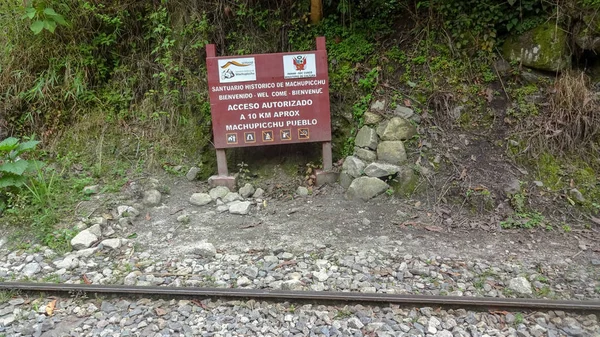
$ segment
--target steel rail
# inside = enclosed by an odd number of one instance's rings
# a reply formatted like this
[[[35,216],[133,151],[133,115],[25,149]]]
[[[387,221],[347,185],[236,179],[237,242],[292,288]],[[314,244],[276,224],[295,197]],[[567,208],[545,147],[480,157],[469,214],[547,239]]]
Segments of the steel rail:
[[[600,311],[600,301],[584,301],[531,299],[468,297],[412,295],[346,292],[310,291],[287,291],[260,289],[207,288],[189,287],[137,286],[103,285],[2,282],[1,282],[0,283],[0,290],[7,290],[31,292],[67,293],[76,292],[127,295],[131,296],[136,295],[175,297],[237,298],[264,300],[306,301],[333,302],[371,303],[384,304],[417,305],[492,308],[579,311]]]

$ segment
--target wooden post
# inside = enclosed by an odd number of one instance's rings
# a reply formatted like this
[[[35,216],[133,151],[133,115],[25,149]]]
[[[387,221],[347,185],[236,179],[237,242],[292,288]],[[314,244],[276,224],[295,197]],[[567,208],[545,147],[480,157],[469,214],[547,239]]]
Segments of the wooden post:
[[[322,0],[311,0],[311,7],[310,16],[311,24],[318,24],[321,20],[323,16],[323,5]]]
[[[323,159],[323,170],[326,171],[331,171],[333,167],[332,156],[332,149],[331,142],[324,142],[323,144],[322,142],[322,147],[323,155],[322,153]]]

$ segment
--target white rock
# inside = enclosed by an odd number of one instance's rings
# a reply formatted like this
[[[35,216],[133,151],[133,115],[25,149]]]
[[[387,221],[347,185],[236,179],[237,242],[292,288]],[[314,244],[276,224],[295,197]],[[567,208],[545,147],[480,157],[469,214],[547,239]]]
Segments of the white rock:
[[[309,191],[306,187],[302,186],[299,186],[296,191],[296,194],[299,196],[308,196],[309,192]]]
[[[71,241],[71,246],[76,250],[80,250],[88,248],[96,241],[98,240],[98,237],[92,233],[88,230],[83,230],[74,237]]]
[[[100,249],[97,247],[92,247],[94,248],[83,249],[73,253],[74,256],[79,257],[88,257],[92,255],[98,251]]]
[[[41,266],[36,262],[32,262],[28,264],[21,270],[21,272],[22,274],[28,277],[31,277],[41,271]]]
[[[216,255],[216,249],[213,244],[205,242],[200,242],[195,245],[192,249],[193,253],[199,255],[208,257],[212,257]]]
[[[123,205],[117,207],[117,212],[119,217],[135,217],[139,215],[139,211],[136,209],[130,206]]]
[[[263,197],[264,193],[264,190],[260,188],[257,188],[253,195],[253,198],[259,198]]]
[[[0,326],[8,327],[14,323],[16,319],[14,315],[13,314],[9,314],[9,315],[1,317],[0,318]]]
[[[530,282],[524,277],[517,277],[510,280],[508,288],[520,294],[532,294],[532,290]]]
[[[213,200],[209,194],[203,193],[195,193],[190,197],[189,201],[191,204],[199,206],[203,206],[208,204],[212,202]]]
[[[237,201],[236,202],[232,202],[229,206],[229,211],[232,215],[233,214],[245,215],[249,213],[252,203],[248,201],[242,201],[244,202]]]
[[[235,201],[242,200],[242,198],[238,193],[234,192],[230,192],[222,198],[222,201],[225,203],[229,203]]]
[[[246,183],[243,187],[239,189],[239,193],[243,198],[247,198],[251,196],[255,193],[255,189],[254,186],[248,183]]]
[[[224,186],[219,186],[212,188],[209,192],[209,194],[213,200],[214,200],[225,197],[230,192],[229,188],[228,188]]]
[[[240,287],[244,287],[252,284],[252,281],[245,276],[242,276],[237,279],[237,285]]]
[[[143,204],[149,206],[155,206],[160,205],[161,201],[161,194],[158,190],[154,189],[153,190],[149,190],[144,192],[143,200]]]
[[[87,229],[89,232],[98,237],[101,237],[101,228],[100,224],[96,224]]]
[[[95,218],[91,218],[90,221],[91,224],[98,224],[103,225],[107,224],[107,220],[103,217],[93,217]],[[83,229],[85,229],[84,227]]]
[[[102,241],[101,243],[103,247],[109,248],[114,250],[118,249],[121,245],[121,239],[119,238],[115,238],[117,239],[107,239]]]
[[[348,319],[347,324],[348,322],[348,327],[356,329],[361,329],[365,326],[364,325],[357,317],[352,317]]]
[[[79,265],[79,261],[75,255],[71,254],[72,255],[67,255],[64,259],[54,263],[56,267],[56,268],[61,269],[70,270],[75,268]]]
[[[324,271],[318,271],[320,272],[315,272],[313,273],[313,277],[317,279],[318,281],[322,282],[326,281],[329,277],[329,275]]]

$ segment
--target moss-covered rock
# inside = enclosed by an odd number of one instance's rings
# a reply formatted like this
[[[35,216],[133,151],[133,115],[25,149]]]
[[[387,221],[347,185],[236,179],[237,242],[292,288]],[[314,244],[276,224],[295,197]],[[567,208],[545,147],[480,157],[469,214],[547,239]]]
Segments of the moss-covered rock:
[[[537,27],[517,37],[514,36],[507,39],[503,47],[503,54],[506,59],[512,62],[520,62],[525,66],[540,70],[551,71],[561,71],[571,66],[571,54],[568,48],[568,39],[567,32],[561,27],[554,22],[548,22]]]

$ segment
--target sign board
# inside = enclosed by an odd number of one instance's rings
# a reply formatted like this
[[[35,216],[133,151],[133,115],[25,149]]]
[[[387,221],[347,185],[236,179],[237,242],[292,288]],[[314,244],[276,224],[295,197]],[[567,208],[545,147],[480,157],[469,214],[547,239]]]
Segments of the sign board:
[[[214,45],[207,45],[207,59],[208,83],[215,148],[222,149],[240,147],[311,142],[331,142],[331,129],[327,57],[324,38],[317,38],[317,51],[216,57]]]

